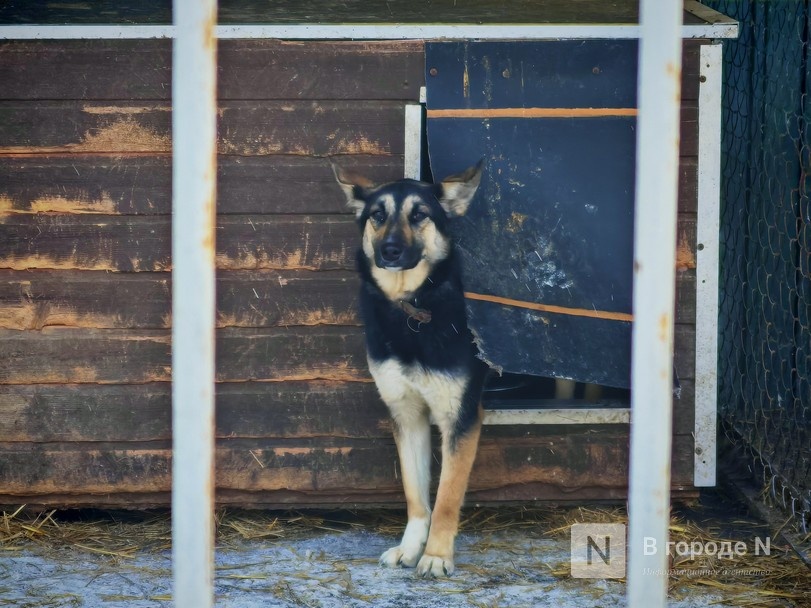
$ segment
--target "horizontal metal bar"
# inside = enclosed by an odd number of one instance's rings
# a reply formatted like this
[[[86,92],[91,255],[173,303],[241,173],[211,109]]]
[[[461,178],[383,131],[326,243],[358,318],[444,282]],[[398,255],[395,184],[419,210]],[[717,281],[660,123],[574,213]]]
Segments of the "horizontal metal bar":
[[[592,407],[588,408],[520,409],[507,409],[485,410],[484,425],[550,425],[573,424],[628,424],[630,420],[630,408],[609,408]]]
[[[549,39],[637,39],[640,35],[639,24],[540,24],[536,25],[516,24],[382,24],[219,25],[215,29],[215,36],[220,39],[286,39],[291,40],[340,39],[381,39],[386,40],[439,39],[526,40]],[[30,40],[35,39],[154,39],[174,37],[174,25],[48,25],[28,24],[0,26],[0,39]],[[739,29],[736,23],[682,25],[681,36],[686,39],[706,39],[737,38]]]
[[[175,27],[170,25],[43,25],[24,25],[0,26],[0,39],[30,40],[35,39],[52,39],[56,40],[73,39],[152,39],[175,38]]]

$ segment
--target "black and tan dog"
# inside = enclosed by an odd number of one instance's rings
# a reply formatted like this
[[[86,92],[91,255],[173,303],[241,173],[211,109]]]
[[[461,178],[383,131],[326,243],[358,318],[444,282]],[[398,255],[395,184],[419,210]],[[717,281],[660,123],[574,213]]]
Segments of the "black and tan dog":
[[[362,230],[362,246],[356,259],[361,279],[360,308],[365,327],[368,363],[378,389],[392,416],[408,510],[408,522],[400,545],[386,551],[379,560],[384,566],[416,566],[418,575],[431,577],[450,575],[454,569],[454,541],[457,531],[460,511],[477,448],[482,420],[480,398],[487,368],[476,356],[478,352],[467,324],[460,263],[447,230],[449,219],[465,214],[481,178],[481,163],[436,185],[407,179],[378,186],[362,177],[336,167],[335,173]],[[442,469],[433,513],[429,495],[431,458],[430,425],[432,421],[440,428],[442,439]]]

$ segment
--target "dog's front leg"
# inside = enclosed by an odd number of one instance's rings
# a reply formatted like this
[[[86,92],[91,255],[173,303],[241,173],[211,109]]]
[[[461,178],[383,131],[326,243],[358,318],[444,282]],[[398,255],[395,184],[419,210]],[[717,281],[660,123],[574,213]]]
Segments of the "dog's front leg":
[[[450,576],[454,570],[454,543],[458,528],[461,508],[467,487],[470,474],[476,455],[483,417],[483,409],[479,404],[476,416],[470,427],[460,433],[456,426],[456,420],[439,421],[442,438],[442,466],[435,506],[431,521],[430,532],[423,556],[417,565],[417,574],[424,577]]]
[[[392,567],[399,566],[414,567],[422,554],[428,535],[431,518],[430,503],[430,424],[426,411],[394,417],[394,434],[400,460],[400,467],[407,504],[408,522],[400,545],[384,552],[380,559],[381,565]]]

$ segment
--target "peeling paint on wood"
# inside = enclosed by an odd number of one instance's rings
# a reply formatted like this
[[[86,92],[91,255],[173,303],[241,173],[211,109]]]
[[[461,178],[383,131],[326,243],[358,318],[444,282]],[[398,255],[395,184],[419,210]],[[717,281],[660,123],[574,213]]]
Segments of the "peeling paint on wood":
[[[392,441],[367,441],[354,444],[317,447],[302,445],[266,448],[236,440],[222,443],[216,449],[216,482],[218,491],[238,490],[242,492],[297,492],[342,495],[368,492],[367,501],[401,491],[401,481],[395,476],[396,450]],[[59,449],[40,444],[4,444],[0,445],[0,498],[9,501],[20,495],[130,493],[168,492],[171,480],[171,452],[167,444],[100,445],[91,449],[78,446]],[[531,487],[534,492],[541,483],[566,491],[583,487],[626,488],[627,467],[616,463],[627,463],[627,432],[599,429],[590,429],[580,433],[532,438],[483,436],[471,478],[470,500],[474,500],[477,492],[494,492],[522,486]],[[683,453],[690,455],[690,436],[676,436],[674,440],[674,484],[684,483],[686,468]],[[540,497],[524,493],[523,501]]]
[[[30,155],[26,156],[0,157],[0,215],[11,212],[28,213],[53,211],[66,213],[85,212],[130,215],[167,215],[171,213],[171,162],[168,157],[136,155],[98,156],[71,154],[59,156]],[[219,157],[218,162],[218,214],[234,214],[308,213],[317,214],[349,213],[343,195],[336,184],[329,160],[312,157],[276,156],[259,157]],[[403,162],[402,156],[349,156],[341,157],[340,164],[353,169],[379,183],[402,178]],[[273,184],[273,196],[269,195],[268,184]]]
[[[91,213],[106,214],[115,213],[115,203],[106,192],[102,192],[100,198],[93,199],[86,193],[74,199],[56,195],[52,195],[31,199],[25,212],[34,213]],[[8,213],[21,213],[18,204],[9,197],[0,195],[0,215]]]
[[[317,156],[341,154],[404,154],[404,103],[392,101],[336,101],[317,102],[222,102],[218,124],[218,153],[241,155],[287,154]],[[79,105],[73,102],[41,101],[34,107],[16,102],[0,102],[0,154],[106,153],[111,154],[143,153],[166,154],[171,153],[171,114],[160,105],[145,107],[120,104],[116,114],[111,106],[86,103]],[[92,107],[103,107],[102,114],[87,110]]]
[[[122,329],[159,329],[171,327],[171,276],[167,273],[114,273],[99,271],[59,271],[45,270],[23,273],[18,271],[0,270],[0,328],[37,330],[51,326]],[[357,278],[354,272],[337,270],[326,273],[303,271],[256,271],[220,272],[217,281],[217,327],[254,327],[344,325],[358,326],[360,322],[357,316]]]
[[[155,218],[132,216],[52,215],[10,214],[0,220],[0,267],[17,270],[36,269],[59,269],[104,270],[128,272],[163,271],[170,269],[170,248],[171,218],[163,216]],[[332,270],[353,268],[357,237],[357,228],[351,216],[258,216],[222,216],[217,219],[217,265],[222,270],[291,269]]]
[[[0,338],[9,357],[0,360],[0,384],[71,383],[99,383],[103,384],[165,382],[171,380],[170,332],[166,330],[103,330],[56,328],[46,328],[35,333],[0,329]],[[256,381],[279,382],[311,380],[369,381],[362,330],[356,327],[315,326],[285,329],[222,329],[217,331],[217,381]]]
[[[79,143],[66,146],[69,152],[162,152],[167,153],[171,151],[171,137],[137,123],[134,119],[128,117],[118,119],[109,125],[94,131],[87,131]],[[152,111],[162,111],[160,108]],[[125,111],[125,115],[132,112]],[[87,108],[82,110],[87,112]]]
[[[678,238],[676,256],[676,267],[679,272],[683,272],[689,270],[694,270],[696,267],[695,242],[695,233],[689,234],[685,229],[680,229]],[[694,222],[692,227],[695,228]]]

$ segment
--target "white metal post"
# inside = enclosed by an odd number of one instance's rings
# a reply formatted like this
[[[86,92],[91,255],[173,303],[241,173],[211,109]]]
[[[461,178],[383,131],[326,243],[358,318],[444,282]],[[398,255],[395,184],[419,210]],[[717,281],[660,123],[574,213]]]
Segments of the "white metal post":
[[[667,557],[665,547],[668,538],[671,465],[673,379],[672,370],[677,212],[682,45],[681,40],[682,2],[662,2],[658,0],[640,0],[640,30],[638,84],[638,100],[633,302],[631,439],[629,488],[628,605],[632,608],[658,608],[667,605]]]
[[[721,140],[722,44],[703,45],[700,51],[699,125],[698,176],[698,204],[696,290],[696,344],[694,485],[698,487],[714,486],[716,482],[716,447],[718,332],[720,196]]]
[[[172,90],[173,180],[172,257],[173,294],[172,314],[173,442],[172,535],[175,606],[179,608],[209,608],[213,606],[214,494],[215,251],[216,131],[216,0],[175,0],[173,5],[175,26]]]
[[[421,176],[422,132],[422,105],[418,104],[407,104],[405,107],[405,117],[404,140],[405,144],[404,157],[404,178],[411,179],[419,180]]]

